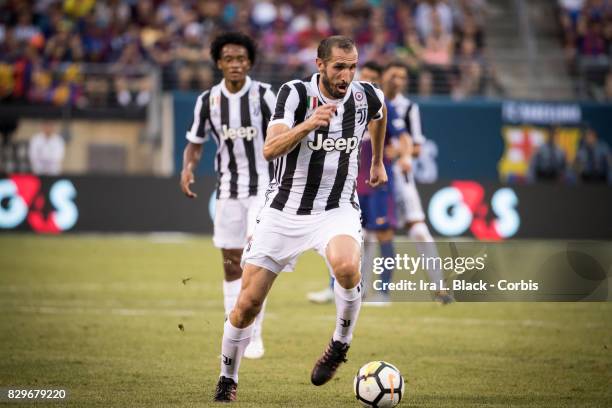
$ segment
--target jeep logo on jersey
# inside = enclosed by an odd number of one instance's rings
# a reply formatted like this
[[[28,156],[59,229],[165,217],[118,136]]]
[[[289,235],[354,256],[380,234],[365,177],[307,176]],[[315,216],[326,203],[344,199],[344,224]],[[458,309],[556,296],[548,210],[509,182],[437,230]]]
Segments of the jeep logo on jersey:
[[[246,141],[251,141],[257,134],[257,129],[252,126],[246,127],[232,128],[228,128],[227,125],[222,125],[222,135],[221,137],[223,141],[229,139],[234,140],[237,138],[242,138],[248,140]]]
[[[314,141],[309,141],[307,144],[309,148],[316,151],[321,150],[328,152],[334,150],[343,151],[347,153],[357,148],[358,144],[358,138],[354,136],[347,138],[340,138],[336,139],[330,138],[323,138],[323,134],[319,133],[315,135]]]

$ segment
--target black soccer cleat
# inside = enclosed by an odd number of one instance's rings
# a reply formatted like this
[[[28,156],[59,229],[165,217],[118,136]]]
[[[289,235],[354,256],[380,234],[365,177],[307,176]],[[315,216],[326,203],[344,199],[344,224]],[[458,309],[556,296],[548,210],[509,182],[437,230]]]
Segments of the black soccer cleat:
[[[339,365],[343,362],[347,361],[346,356],[350,346],[347,344],[332,339],[326,349],[323,355],[316,362],[311,374],[311,382],[317,386],[323,385],[332,379]]]
[[[221,376],[218,382],[214,397],[214,402],[231,402],[236,401],[237,397],[237,383],[233,379]]]

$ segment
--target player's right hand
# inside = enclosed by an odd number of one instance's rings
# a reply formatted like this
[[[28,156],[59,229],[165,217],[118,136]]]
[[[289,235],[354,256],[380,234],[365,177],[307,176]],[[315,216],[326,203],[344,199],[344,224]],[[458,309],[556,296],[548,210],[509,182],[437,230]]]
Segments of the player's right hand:
[[[187,197],[192,198],[197,198],[197,194],[191,191],[190,186],[190,185],[194,183],[194,176],[192,171],[188,170],[183,170],[181,173],[181,178],[180,182],[181,188],[183,192]]]
[[[336,111],[336,105],[332,104],[326,104],[316,108],[312,115],[304,122],[307,126],[309,130],[314,130],[320,127],[324,127],[328,126],[333,116]]]

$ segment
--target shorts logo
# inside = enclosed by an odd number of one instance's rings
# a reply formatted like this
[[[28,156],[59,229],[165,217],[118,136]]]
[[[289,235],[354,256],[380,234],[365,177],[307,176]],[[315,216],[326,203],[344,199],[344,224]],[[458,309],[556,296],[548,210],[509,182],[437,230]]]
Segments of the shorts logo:
[[[246,127],[232,128],[228,128],[227,125],[223,125],[221,139],[224,140],[234,140],[237,138],[247,139],[245,140],[250,141],[257,135],[257,129],[252,126]]]
[[[347,138],[340,138],[336,139],[330,138],[325,138],[324,140],[323,134],[319,133],[315,135],[314,141],[309,141],[307,144],[309,148],[315,151],[323,150],[327,152],[330,152],[334,150],[341,151],[348,153],[357,148],[358,144],[358,138],[354,136]]]

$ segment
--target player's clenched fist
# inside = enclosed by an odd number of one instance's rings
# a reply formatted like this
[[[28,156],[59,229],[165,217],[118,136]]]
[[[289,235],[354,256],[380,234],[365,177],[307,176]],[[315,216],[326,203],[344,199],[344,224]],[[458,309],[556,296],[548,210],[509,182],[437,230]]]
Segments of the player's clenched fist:
[[[330,104],[324,104],[326,105],[319,106],[309,118],[305,122],[310,130],[316,129],[320,127],[324,127],[328,126],[334,113],[336,112],[336,105]]]
[[[375,164],[373,162],[370,171],[370,179],[366,182],[372,187],[377,187],[383,184],[387,183],[388,179],[385,168],[383,163]]]
[[[181,182],[180,180],[181,188],[182,190],[185,195],[190,198],[196,198],[197,194],[191,191],[190,186],[190,185],[194,183],[194,176],[192,171],[188,170],[183,170],[181,173]]]

